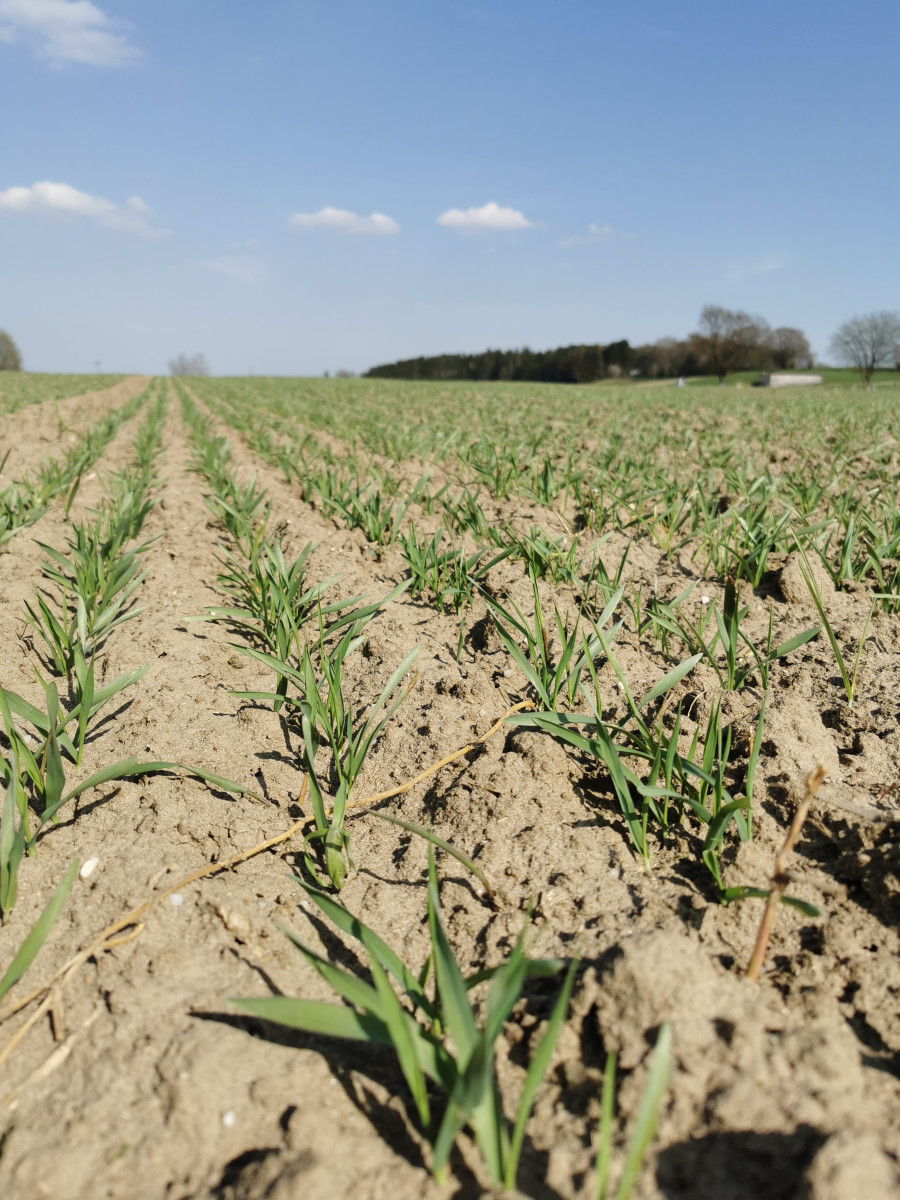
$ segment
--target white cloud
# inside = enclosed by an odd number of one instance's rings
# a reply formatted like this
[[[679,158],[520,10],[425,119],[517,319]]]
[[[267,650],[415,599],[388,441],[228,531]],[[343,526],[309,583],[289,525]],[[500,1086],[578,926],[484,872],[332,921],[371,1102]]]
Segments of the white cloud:
[[[138,53],[123,34],[116,32],[113,22],[90,0],[0,0],[0,40],[9,42],[21,38],[34,45],[41,56],[58,61],[71,61],[100,66],[122,66],[134,60]]]
[[[199,265],[237,280],[249,286],[256,284],[264,273],[264,265],[261,258],[252,254],[236,254],[223,256],[217,259],[200,261]]]
[[[515,231],[536,227],[534,223],[526,219],[522,212],[508,207],[502,207],[494,202],[489,202],[481,207],[472,207],[466,210],[452,209],[445,212],[437,218],[437,225],[463,232],[486,231]]]
[[[783,256],[771,255],[754,263],[736,267],[731,270],[728,277],[732,279],[738,279],[769,274],[783,269],[789,265],[788,259]]]
[[[326,229],[348,234],[377,236],[397,234],[401,228],[394,220],[382,213],[373,213],[368,217],[361,217],[352,212],[331,207],[326,207],[315,213],[294,213],[288,219],[288,224],[294,228],[311,230]]]
[[[592,244],[596,244],[611,240],[620,241],[629,241],[634,240],[636,235],[632,233],[618,233],[609,225],[599,226],[595,224],[589,224],[587,234],[567,237],[558,243],[562,247],[574,247]]]
[[[563,247],[570,247],[597,243],[609,240],[616,236],[612,227],[608,225],[601,226],[590,224],[586,235],[571,236],[562,240],[559,245]]]
[[[102,197],[90,195],[64,183],[42,181],[28,187],[11,187],[0,193],[0,217],[7,215],[60,220],[79,218],[94,220],[107,228],[134,234],[138,236],[152,238],[168,236],[170,232],[153,224],[153,212],[139,196],[132,196],[122,206]]]

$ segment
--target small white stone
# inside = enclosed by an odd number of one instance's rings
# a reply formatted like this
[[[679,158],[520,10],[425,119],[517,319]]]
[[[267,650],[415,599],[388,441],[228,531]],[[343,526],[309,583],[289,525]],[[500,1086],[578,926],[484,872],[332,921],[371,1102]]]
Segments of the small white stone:
[[[503,672],[503,676],[506,678],[510,677],[512,673],[511,669],[506,668]]]
[[[229,1110],[222,1115],[222,1124],[227,1128],[231,1128],[236,1124],[237,1116],[233,1110]]]
[[[701,595],[700,600],[701,604],[706,605],[710,604],[710,597],[706,595]]]
[[[173,907],[178,907],[182,906],[183,902],[183,896],[178,893],[174,893],[169,897],[170,903]]]
[[[486,710],[485,708],[481,708],[479,714],[482,717],[486,715]]]
[[[96,857],[92,857],[83,864],[79,872],[80,878],[87,879],[94,871],[99,864],[99,859]]]

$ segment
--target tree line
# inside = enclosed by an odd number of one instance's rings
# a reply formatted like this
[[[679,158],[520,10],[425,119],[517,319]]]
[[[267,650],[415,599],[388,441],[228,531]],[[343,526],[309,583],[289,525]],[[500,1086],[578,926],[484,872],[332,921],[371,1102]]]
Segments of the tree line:
[[[667,336],[652,343],[632,346],[627,339],[601,344],[577,344],[540,352],[525,348],[507,351],[489,350],[479,354],[449,354],[411,359],[373,367],[366,376],[377,378],[424,379],[500,380],[566,383],[587,383],[632,375],[653,378],[714,374],[722,378],[736,370],[772,370],[811,366],[812,352],[803,331],[789,327],[772,328],[763,318],[709,304],[702,310],[697,331],[682,340]]]
[[[764,318],[714,305],[706,305],[701,312],[697,330],[684,339],[665,337],[651,343],[632,346],[626,338],[607,344],[578,344],[537,353],[527,348],[506,351],[488,350],[479,354],[448,354],[410,359],[371,368],[366,375],[375,378],[408,379],[523,381],[583,384],[605,379],[638,376],[645,378],[676,378],[681,376],[714,375],[723,380],[732,372],[744,370],[774,371],[813,366],[813,354],[805,334],[795,327],[771,327]],[[900,316],[895,313],[874,313],[845,322],[832,338],[831,350],[838,360],[857,367],[867,383],[875,366],[894,366],[900,364]]]

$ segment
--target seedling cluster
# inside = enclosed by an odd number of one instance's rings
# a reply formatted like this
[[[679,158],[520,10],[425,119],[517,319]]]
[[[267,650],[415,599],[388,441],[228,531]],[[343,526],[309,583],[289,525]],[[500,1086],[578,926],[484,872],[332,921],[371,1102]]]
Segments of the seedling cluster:
[[[406,644],[379,674],[366,671],[361,647],[403,605],[437,627],[460,669],[491,667],[510,753],[523,729],[564,746],[571,771],[638,861],[652,872],[659,849],[676,847],[703,865],[707,903],[764,899],[816,911],[783,891],[734,883],[736,847],[752,839],[767,718],[779,674],[812,654],[831,655],[841,677],[835,698],[849,708],[863,694],[869,626],[900,610],[900,513],[891,412],[870,399],[864,420],[838,395],[785,401],[777,413],[757,403],[737,418],[710,394],[673,421],[669,399],[648,393],[597,420],[591,389],[573,389],[562,414],[555,394],[536,386],[512,392],[409,384],[399,405],[391,383],[199,379],[171,386],[160,382],[88,428],[68,452],[0,489],[0,547],[58,505],[67,520],[62,538],[39,537],[39,577],[22,613],[40,704],[0,683],[0,917],[10,920],[24,875],[20,870],[65,806],[98,785],[180,766],[131,758],[100,767],[90,761],[124,692],[141,685],[147,666],[107,679],[98,664],[141,614],[147,559],[160,549],[145,528],[164,487],[162,452],[176,396],[217,545],[216,603],[187,617],[262,670],[263,685],[231,694],[278,725],[303,783],[309,818],[294,884],[360,956],[352,971],[283,926],[307,964],[339,994],[340,1005],[278,995],[232,1001],[245,1014],[312,1033],[393,1047],[436,1179],[447,1181],[459,1140],[471,1139],[493,1186],[515,1188],[530,1114],[551,1064],[578,977],[578,960],[529,956],[530,916],[487,967],[453,952],[437,868],[447,853],[486,886],[477,849],[469,856],[403,811],[373,813],[429,844],[421,918],[430,942],[426,960],[411,966],[337,897],[354,868],[349,837],[364,778],[417,698],[420,646]],[[322,526],[349,532],[384,580],[375,594],[347,595],[340,575],[316,571],[318,543],[293,541],[264,478],[274,472]],[[672,1030],[662,1025],[615,1196],[630,1195],[663,1105],[672,1058]],[[531,1043],[515,1103],[500,1085],[499,1048],[536,978],[557,979],[547,1022]],[[0,999],[37,955],[74,884],[74,862],[0,978]],[[103,472],[100,502],[72,516],[83,479],[142,406],[147,409],[122,470]],[[595,1194],[608,1194],[614,1136],[615,1055],[609,1055],[600,1105]],[[851,643],[837,623],[824,577],[835,592],[866,590],[869,620]],[[778,579],[792,562],[810,595],[802,618],[779,596]],[[248,790],[200,767],[186,769],[239,795]],[[28,403],[25,392],[0,395],[0,412]],[[740,728],[728,713],[738,700],[747,716]]]

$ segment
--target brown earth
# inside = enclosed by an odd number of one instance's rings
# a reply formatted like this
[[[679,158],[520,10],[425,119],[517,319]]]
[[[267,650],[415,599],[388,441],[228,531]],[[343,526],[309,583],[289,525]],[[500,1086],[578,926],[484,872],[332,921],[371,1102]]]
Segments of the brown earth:
[[[145,389],[149,381],[147,377],[133,376],[108,389],[84,394],[68,399],[31,405],[15,413],[0,415],[0,462],[9,453],[0,481],[0,486],[4,486],[40,465],[43,459],[60,457],[75,444],[77,438],[88,426]]]
[[[466,969],[499,961],[536,901],[534,953],[582,958],[571,1010],[530,1124],[519,1179],[522,1194],[548,1200],[592,1195],[592,1153],[606,1053],[617,1050],[621,1069],[620,1112],[627,1122],[636,1114],[652,1042],[662,1021],[673,1023],[675,1066],[653,1149],[635,1193],[642,1198],[880,1200],[898,1195],[900,1067],[898,621],[878,611],[868,631],[855,704],[848,709],[830,648],[821,636],[772,669],[762,755],[755,788],[754,840],[725,852],[726,883],[765,886],[807,773],[821,760],[830,772],[792,860],[794,894],[823,908],[819,920],[782,907],[762,983],[743,979],[761,912],[759,901],[720,907],[689,827],[656,848],[647,867],[632,853],[605,776],[544,735],[506,727],[473,753],[391,803],[386,809],[427,825],[477,859],[499,898],[494,912],[453,859],[441,860],[442,900],[454,949]],[[89,959],[54,996],[52,1008],[0,1065],[0,1194],[17,1198],[213,1198],[476,1197],[488,1191],[476,1154],[464,1145],[453,1161],[454,1182],[443,1190],[432,1181],[395,1060],[380,1049],[280,1031],[236,1016],[226,997],[283,994],[333,998],[272,922],[279,920],[345,963],[349,953],[314,917],[290,873],[299,869],[299,838],[165,898],[147,913],[139,936]],[[5,967],[72,858],[100,860],[88,879],[79,879],[47,945],[23,982],[0,1003],[0,1015],[129,909],[209,864],[236,856],[293,825],[302,781],[298,751],[272,710],[235,699],[229,691],[271,688],[272,674],[235,650],[225,627],[184,619],[223,599],[215,587],[224,543],[189,465],[187,432],[173,401],[168,412],[160,496],[145,533],[162,535],[146,555],[140,615],[113,634],[102,666],[105,678],[147,663],[151,668],[91,744],[82,775],[127,756],[189,761],[255,788],[258,799],[238,799],[173,774],[102,787],[82,797],[21,867],[19,903],[0,935],[0,966]],[[389,790],[488,729],[525,691],[482,605],[475,605],[457,663],[458,621],[406,596],[376,617],[349,666],[354,698],[371,702],[401,659],[418,644],[417,685],[371,754],[355,795]],[[423,843],[363,814],[351,821],[354,871],[341,898],[417,968],[427,956]],[[310,580],[341,572],[337,595],[384,595],[405,573],[395,548],[376,558],[360,533],[335,526],[236,443],[234,457],[267,487],[290,552],[314,540]],[[21,606],[39,576],[36,538],[62,548],[67,524],[55,508],[0,553],[0,683],[41,703]],[[775,561],[761,589],[742,591],[749,633],[764,642],[771,603],[778,642],[817,622],[795,560]],[[534,981],[504,1037],[499,1072],[506,1097],[518,1095],[527,1053],[552,1005],[558,982]],[[642,544],[631,554],[625,578],[672,597],[697,575],[688,555],[674,562]],[[622,630],[616,644],[634,693],[641,695],[669,669],[661,653]],[[852,590],[827,596],[839,637],[854,650],[870,606],[864,592]],[[713,670],[699,667],[679,687],[693,721],[704,721],[720,689]],[[738,740],[752,737],[763,691],[753,684],[722,699]],[[134,422],[115,439],[75,506],[96,504],[104,471],[125,463]],[[530,611],[530,592],[520,567],[506,561],[493,570],[489,585]],[[623,705],[614,674],[605,667],[601,677],[608,714]],[[572,593],[542,585],[542,597],[575,612]],[[720,599],[716,581],[702,581],[688,604]],[[28,1015],[23,1011],[0,1027],[0,1053]],[[528,509],[499,506],[527,526]],[[62,452],[55,428],[42,454]],[[612,538],[602,550],[612,563],[621,547]],[[100,412],[79,396],[72,413]]]

